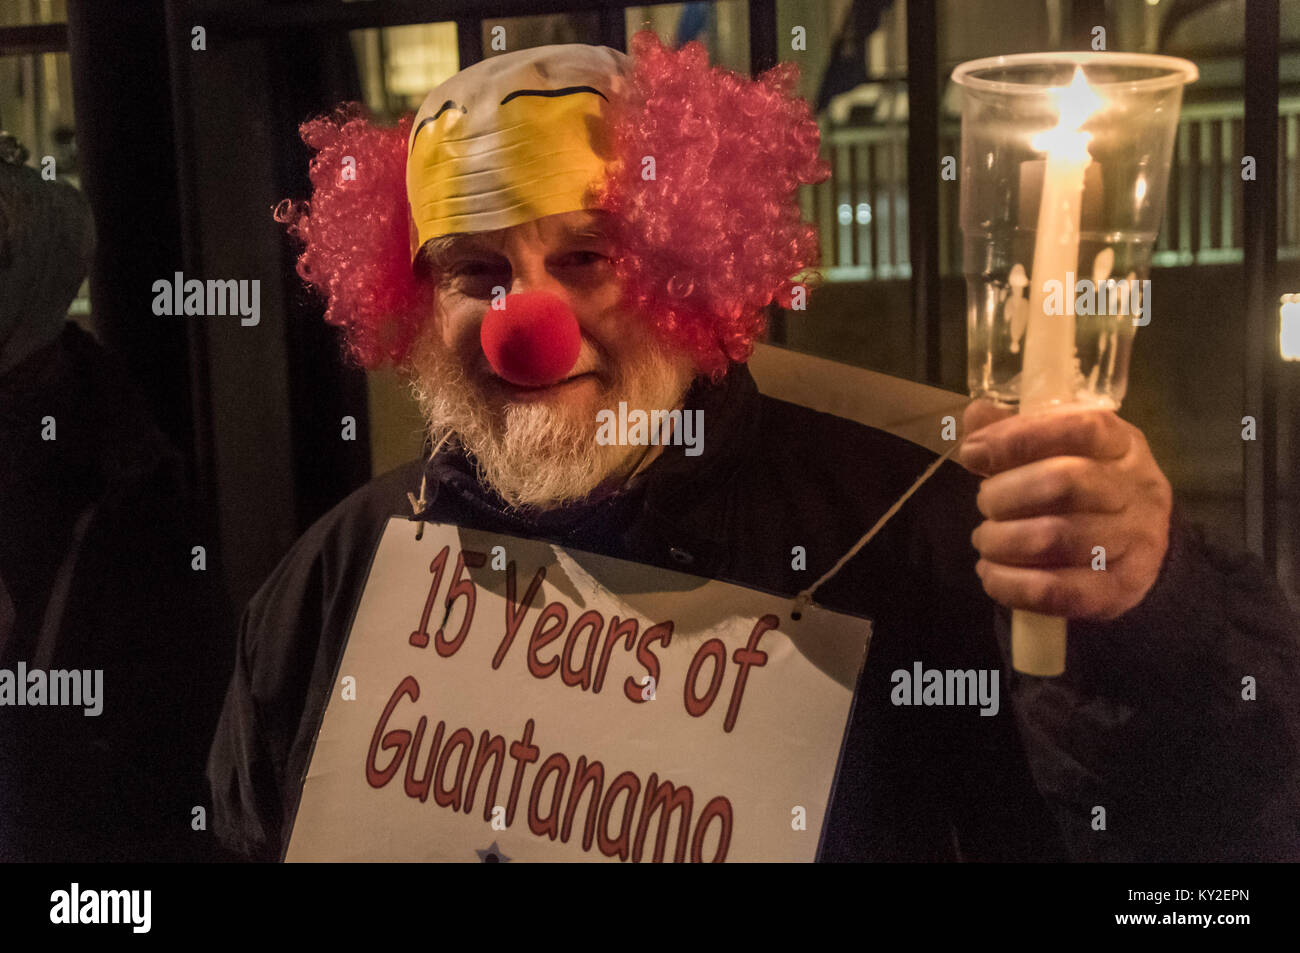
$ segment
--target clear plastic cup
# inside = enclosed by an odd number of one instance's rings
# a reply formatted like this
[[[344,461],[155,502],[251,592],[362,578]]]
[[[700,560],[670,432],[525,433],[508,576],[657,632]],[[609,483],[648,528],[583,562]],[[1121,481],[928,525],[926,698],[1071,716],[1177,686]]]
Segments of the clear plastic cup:
[[[1195,64],[1175,57],[1107,52],[1031,53],[976,60],[957,66],[951,77],[963,90],[960,221],[963,234],[963,266],[968,288],[968,382],[971,395],[1013,406],[1080,404],[1118,409],[1125,392],[1134,330],[1151,319],[1149,271],[1154,242],[1162,219],[1183,85],[1198,78]],[[1067,154],[1086,142],[1081,185],[1069,176]],[[1055,356],[1046,361],[1029,356],[1033,337],[1040,355],[1049,344]],[[1034,294],[1034,285],[1046,289],[1053,280],[1059,293]],[[1058,323],[1046,326],[1033,316],[1036,310]],[[1032,382],[1046,375],[1055,382],[1047,389]]]

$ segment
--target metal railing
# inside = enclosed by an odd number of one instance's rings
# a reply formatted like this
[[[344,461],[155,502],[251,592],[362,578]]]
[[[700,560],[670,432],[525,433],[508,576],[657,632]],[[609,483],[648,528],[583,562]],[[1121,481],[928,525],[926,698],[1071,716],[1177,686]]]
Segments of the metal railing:
[[[828,181],[800,190],[804,216],[817,224],[822,245],[824,275],[831,281],[910,279],[906,125],[900,124],[876,127],[832,129],[823,134],[824,150],[833,170]],[[1184,105],[1175,142],[1166,212],[1153,256],[1155,267],[1241,263],[1243,259],[1243,102]],[[1300,258],[1300,97],[1279,100],[1278,197],[1279,258]],[[939,189],[941,274],[961,274],[961,245],[958,215],[959,182],[942,180]],[[953,156],[960,169],[960,129],[954,122],[940,128],[940,157]]]

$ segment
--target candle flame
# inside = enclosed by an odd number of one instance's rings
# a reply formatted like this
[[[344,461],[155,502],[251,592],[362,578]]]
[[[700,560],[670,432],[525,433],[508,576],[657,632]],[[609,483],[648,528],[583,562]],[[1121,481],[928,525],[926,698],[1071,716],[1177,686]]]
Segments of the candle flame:
[[[1053,156],[1069,159],[1088,160],[1087,144],[1091,141],[1091,134],[1080,131],[1080,127],[1103,105],[1104,100],[1087,82],[1081,67],[1077,66],[1069,86],[1049,88],[1048,92],[1057,105],[1059,119],[1057,126],[1033,136],[1030,143],[1036,150],[1049,152]]]

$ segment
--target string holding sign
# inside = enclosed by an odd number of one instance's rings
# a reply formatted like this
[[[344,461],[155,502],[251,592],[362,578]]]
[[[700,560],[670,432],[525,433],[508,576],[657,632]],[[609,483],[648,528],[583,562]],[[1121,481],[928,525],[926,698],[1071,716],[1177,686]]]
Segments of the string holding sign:
[[[803,610],[807,608],[817,590],[836,575],[887,523],[902,507],[911,496],[920,489],[957,450],[967,436],[963,434],[952,446],[935,460],[930,465],[903,495],[892,504],[870,529],[824,574],[810,586],[799,593],[793,601],[790,616],[793,621],[801,620]]]

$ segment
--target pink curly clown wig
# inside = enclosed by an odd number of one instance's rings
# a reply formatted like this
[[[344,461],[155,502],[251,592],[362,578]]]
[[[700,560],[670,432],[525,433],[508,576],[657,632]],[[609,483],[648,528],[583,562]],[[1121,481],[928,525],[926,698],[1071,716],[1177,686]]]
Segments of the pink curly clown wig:
[[[706,49],[695,41],[673,52],[648,29],[633,37],[634,66],[625,90],[612,104],[610,176],[595,192],[593,206],[614,213],[620,254],[616,266],[629,308],[646,315],[665,342],[692,355],[699,371],[720,377],[732,361],[745,362],[765,327],[764,307],[772,300],[790,308],[794,275],[819,263],[815,227],[802,222],[795,192],[798,185],[828,178],[830,165],[818,157],[820,132],[808,104],[793,93],[799,69],[782,63],[755,79],[708,65]],[[300,126],[302,140],[317,151],[309,169],[314,192],[310,204],[281,203],[274,216],[306,245],[297,263],[298,274],[327,298],[326,320],[344,328],[351,354],[366,368],[403,361],[432,304],[432,285],[417,276],[410,262],[410,224],[404,171],[411,117],[392,129],[373,126],[356,103]],[[654,157],[655,178],[643,178],[646,156]],[[355,178],[342,175],[348,157],[355,159]]]
[[[765,327],[764,307],[773,300],[790,308],[794,274],[819,263],[816,229],[802,221],[795,191],[799,184],[821,182],[830,175],[829,164],[818,157],[820,132],[808,103],[793,93],[799,68],[782,63],[754,79],[708,64],[704,46],[693,41],[675,52],[664,47],[653,32],[645,29],[633,37],[634,68],[625,95],[616,101],[612,138],[617,161],[598,202],[618,220],[623,256],[617,266],[632,307],[647,315],[663,336],[693,354],[700,371],[720,376],[731,361],[745,362]],[[655,178],[643,178],[646,156],[654,158]]]
[[[371,125],[359,104],[345,104],[329,116],[310,120],[299,127],[303,141],[316,151],[308,172],[313,188],[311,203],[296,205],[286,200],[275,209],[275,219],[287,225],[289,233],[306,244],[295,269],[301,278],[326,298],[325,320],[344,328],[350,354],[369,369],[388,361],[401,363],[432,304],[431,287],[415,275],[410,264],[410,227],[405,183],[406,149],[412,117],[405,117],[395,128]]]

